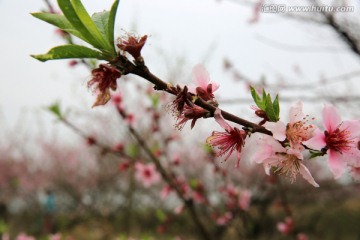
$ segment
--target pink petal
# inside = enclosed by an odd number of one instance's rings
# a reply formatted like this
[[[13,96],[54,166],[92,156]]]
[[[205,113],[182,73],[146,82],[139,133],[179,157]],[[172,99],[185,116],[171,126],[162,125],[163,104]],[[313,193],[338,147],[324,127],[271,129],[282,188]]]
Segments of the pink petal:
[[[345,154],[343,151],[342,157],[345,158],[347,163],[353,165],[360,166],[360,150],[356,147],[358,146],[353,146],[353,147],[349,149]],[[360,139],[357,139],[357,143],[359,140]]]
[[[309,183],[315,187],[319,187],[319,186],[315,181],[310,172],[308,169],[304,164],[300,163],[300,167],[299,171],[303,178],[309,182]]]
[[[303,144],[312,149],[316,150],[320,150],[326,146],[325,137],[324,133],[318,129],[317,128],[314,132],[314,136],[310,139],[306,141],[303,142]]]
[[[219,88],[220,84],[212,81],[210,81],[209,84],[212,84],[212,92],[214,92]]]
[[[221,113],[221,110],[218,108],[217,107],[214,113],[214,117],[218,124],[224,129],[228,132],[234,131],[233,130],[233,128],[226,122]]]
[[[286,152],[286,150],[274,137],[267,135],[262,135],[262,137],[260,141],[259,140],[259,144],[266,144],[271,146],[274,153],[275,152]]]
[[[259,146],[259,147],[257,151],[253,156],[251,160],[252,161],[256,163],[261,163],[265,160],[269,158],[273,153],[273,150],[271,146],[269,145],[268,145]]]
[[[323,109],[323,122],[324,126],[328,132],[333,132],[338,127],[341,122],[341,118],[336,109],[333,105],[329,104],[326,104]]]
[[[342,155],[342,154],[336,151],[334,151],[330,149],[329,152],[329,157],[328,162],[330,169],[333,174],[335,179],[337,179],[341,177],[345,171],[346,166],[346,162],[343,160]]]
[[[188,88],[188,92],[192,93],[196,95],[197,94],[196,91],[197,86],[193,85],[195,84],[189,84],[191,85],[187,86]]]
[[[207,88],[208,83],[210,82],[210,78],[209,74],[205,68],[200,64],[199,64],[194,67],[192,72],[193,76],[193,82],[198,86],[196,87],[200,87],[206,90]],[[213,84],[213,90],[215,86]]]
[[[263,164],[265,172],[268,175],[270,175],[270,170],[272,166],[274,166],[278,165],[280,159],[279,158],[279,157],[272,156],[274,157],[270,157],[264,160]]]
[[[341,125],[340,129],[342,130],[345,129],[348,131],[350,131],[352,136],[360,136],[360,121],[358,120],[350,120],[348,121],[344,121]]]
[[[293,123],[298,122],[303,120],[304,115],[302,111],[303,105],[301,101],[297,101],[296,103],[291,106],[290,111],[290,123]]]
[[[302,152],[297,149],[291,148],[287,150],[287,154],[296,156],[297,158],[302,160],[303,159],[303,155]]]
[[[286,126],[283,122],[279,121],[275,123],[273,122],[267,122],[264,124],[265,128],[272,132],[274,138],[280,141],[284,141],[286,138]]]

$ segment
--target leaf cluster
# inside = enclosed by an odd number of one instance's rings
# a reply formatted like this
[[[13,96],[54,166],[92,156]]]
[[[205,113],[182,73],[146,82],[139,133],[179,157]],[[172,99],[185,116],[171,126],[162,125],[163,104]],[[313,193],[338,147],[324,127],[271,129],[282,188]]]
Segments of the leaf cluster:
[[[259,96],[259,95],[255,89],[255,88],[251,86],[251,94],[257,106],[258,107],[266,113],[268,118],[270,122],[275,122],[279,121],[280,117],[279,118],[280,112],[279,99],[277,94],[273,102],[269,93],[267,93],[263,88],[262,95],[263,96]]]
[[[90,48],[82,45],[70,44],[58,46],[51,49],[46,54],[34,55],[30,55],[40,61],[44,62],[50,60],[76,58],[95,58],[101,60],[110,60],[116,57],[116,51],[114,43],[114,31],[115,19],[119,0],[115,0],[110,10],[96,13],[90,16],[84,7],[80,0],[57,0],[58,4],[63,14],[49,13],[44,12],[32,13],[33,16],[54,26],[84,41],[95,48]]]

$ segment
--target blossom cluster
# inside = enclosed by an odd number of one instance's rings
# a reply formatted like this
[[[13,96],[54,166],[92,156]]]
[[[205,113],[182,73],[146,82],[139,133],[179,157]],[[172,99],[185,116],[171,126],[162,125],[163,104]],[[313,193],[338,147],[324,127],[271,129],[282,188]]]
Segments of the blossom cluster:
[[[219,84],[212,82],[208,73],[202,65],[196,65],[193,71],[193,80],[196,86],[190,86],[186,92],[179,92],[176,99],[172,102],[178,125],[184,126],[188,120],[193,119],[191,127],[195,125],[196,120],[207,115],[208,111],[192,103],[194,99],[199,98],[213,105],[216,109],[213,114],[216,121],[225,131],[214,131],[206,140],[207,144],[218,149],[217,156],[225,156],[225,162],[234,151],[238,160],[236,166],[239,166],[240,159],[246,159],[252,162],[263,165],[266,173],[283,174],[287,176],[291,182],[295,181],[298,174],[315,187],[319,186],[314,179],[305,164],[306,160],[320,156],[326,156],[330,170],[335,179],[341,178],[347,167],[357,170],[360,166],[360,120],[354,120],[342,121],[337,109],[332,104],[325,104],[322,111],[323,129],[315,125],[315,118],[304,114],[302,101],[298,101],[291,106],[289,116],[289,121],[285,122],[274,117],[269,117],[266,111],[266,101],[262,110],[254,107],[256,116],[261,110],[262,121],[258,124],[263,126],[272,134],[257,133],[245,127],[241,128],[233,127],[225,120],[214,96],[214,92],[219,88]],[[256,102],[262,104],[258,98],[254,98]]]

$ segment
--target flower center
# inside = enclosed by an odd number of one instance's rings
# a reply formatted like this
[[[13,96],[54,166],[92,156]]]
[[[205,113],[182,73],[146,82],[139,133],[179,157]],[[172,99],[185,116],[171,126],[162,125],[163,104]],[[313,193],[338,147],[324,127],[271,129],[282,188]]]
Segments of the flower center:
[[[152,176],[152,172],[148,169],[145,169],[143,173],[146,178],[150,178]]]
[[[303,121],[297,121],[299,122],[292,123],[288,123],[286,129],[286,136],[290,143],[294,144],[298,144],[309,139],[310,139],[311,136],[314,129],[313,125],[307,125],[307,122]]]
[[[298,159],[295,155],[279,153],[277,154],[281,154],[281,156],[277,165],[277,169],[274,171],[277,172],[280,174],[284,174],[288,177],[290,178],[291,182],[294,182],[296,178],[297,173],[299,172],[300,166],[300,161],[302,160]]]
[[[345,152],[351,149],[351,144],[354,142],[350,135],[351,135],[351,132],[346,129],[340,130],[338,127],[336,130],[330,133],[327,131],[325,131],[325,140],[327,147],[327,148],[340,152],[340,153]]]

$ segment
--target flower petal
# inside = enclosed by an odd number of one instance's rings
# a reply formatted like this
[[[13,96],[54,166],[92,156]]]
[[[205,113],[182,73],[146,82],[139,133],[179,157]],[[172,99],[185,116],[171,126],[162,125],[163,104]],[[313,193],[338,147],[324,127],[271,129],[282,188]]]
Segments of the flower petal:
[[[346,130],[350,132],[352,136],[356,137],[359,136],[360,138],[360,121],[358,120],[350,120],[348,121],[344,121],[341,125],[340,130],[346,129]]]
[[[341,118],[336,109],[333,105],[329,104],[326,104],[323,109],[323,122],[324,126],[329,133],[333,132],[338,127],[341,122]]]
[[[214,92],[219,88],[220,84],[212,81],[210,81],[209,84],[212,84],[212,92]]]
[[[197,86],[203,88],[205,91],[207,88],[207,86],[210,81],[210,77],[208,72],[207,71],[203,66],[204,65],[198,64],[193,69],[192,73],[193,77],[193,81]],[[216,86],[213,86],[213,90],[214,88]]]
[[[221,113],[221,110],[218,108],[217,107],[214,113],[214,117],[218,124],[224,129],[228,132],[234,131],[232,127],[226,122]]]
[[[287,150],[287,154],[296,156],[297,158],[302,160],[303,159],[303,155],[302,152],[297,149],[291,148]]]
[[[284,141],[286,138],[286,127],[285,123],[279,121],[275,123],[273,122],[267,122],[264,124],[265,128],[272,132],[274,138],[280,141]]]
[[[315,150],[320,150],[326,146],[325,137],[324,133],[322,132],[318,129],[317,128],[314,132],[314,136],[310,139],[306,141],[303,142],[303,144],[310,148],[314,149]]]
[[[304,164],[300,163],[300,167],[299,171],[303,178],[309,182],[309,183],[315,187],[319,187],[319,186],[315,181],[310,172],[308,169]]]
[[[269,158],[272,154],[273,152],[272,147],[269,145],[264,145],[260,147],[259,147],[255,154],[251,157],[253,158],[250,160],[256,163],[261,163],[265,160]]]
[[[304,114],[302,111],[303,105],[301,101],[297,101],[296,103],[291,106],[290,111],[290,123],[293,123],[298,122],[303,120]]]
[[[330,169],[333,174],[335,179],[337,179],[341,177],[345,171],[346,165],[346,163],[342,157],[342,155],[341,153],[330,149],[329,152],[329,157],[328,162]]]

